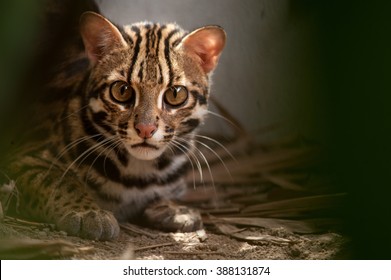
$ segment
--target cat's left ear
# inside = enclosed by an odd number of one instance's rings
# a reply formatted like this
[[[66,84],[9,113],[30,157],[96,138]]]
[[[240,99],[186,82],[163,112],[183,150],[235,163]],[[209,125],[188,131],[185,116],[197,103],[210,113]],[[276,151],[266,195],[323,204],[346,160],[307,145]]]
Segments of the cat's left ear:
[[[96,13],[92,12],[86,12],[81,16],[80,23],[80,31],[86,51],[87,55],[92,63],[94,64],[102,58],[106,54],[112,50],[112,49],[122,47],[127,45],[123,37],[117,27],[104,17]]]
[[[194,31],[185,36],[179,46],[184,48],[186,52],[196,56],[200,61],[202,69],[208,74],[214,70],[217,65],[219,57],[225,45],[226,37],[226,33],[221,27],[217,26],[205,26]]]

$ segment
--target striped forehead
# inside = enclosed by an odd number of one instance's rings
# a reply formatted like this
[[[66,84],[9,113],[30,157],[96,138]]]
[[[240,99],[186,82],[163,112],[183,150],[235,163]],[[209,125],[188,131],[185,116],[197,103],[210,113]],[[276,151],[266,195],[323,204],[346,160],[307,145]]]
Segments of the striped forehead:
[[[128,73],[128,77],[130,81],[139,83],[150,82],[162,84],[172,85],[174,76],[171,50],[178,44],[185,34],[185,33],[181,28],[174,24],[169,24],[163,25],[144,22],[124,27],[124,32],[129,36],[132,43],[132,59],[131,57]]]

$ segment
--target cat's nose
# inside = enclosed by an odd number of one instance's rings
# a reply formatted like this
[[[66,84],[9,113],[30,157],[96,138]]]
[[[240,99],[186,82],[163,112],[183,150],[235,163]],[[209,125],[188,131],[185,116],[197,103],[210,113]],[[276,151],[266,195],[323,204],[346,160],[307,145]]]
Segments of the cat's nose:
[[[157,130],[157,126],[154,124],[149,124],[139,123],[135,125],[135,130],[136,128],[137,133],[141,138],[146,139],[151,138],[153,135]]]

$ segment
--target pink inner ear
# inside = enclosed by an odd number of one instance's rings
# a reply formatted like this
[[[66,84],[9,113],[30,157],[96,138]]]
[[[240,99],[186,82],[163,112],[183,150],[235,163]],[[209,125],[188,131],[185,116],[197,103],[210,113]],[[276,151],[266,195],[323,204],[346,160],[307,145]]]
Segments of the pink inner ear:
[[[184,45],[187,50],[196,54],[201,60],[201,66],[206,73],[213,71],[217,64],[220,55],[224,47],[225,43],[225,32],[221,28],[217,27],[206,27],[197,30],[189,34],[184,40]]]

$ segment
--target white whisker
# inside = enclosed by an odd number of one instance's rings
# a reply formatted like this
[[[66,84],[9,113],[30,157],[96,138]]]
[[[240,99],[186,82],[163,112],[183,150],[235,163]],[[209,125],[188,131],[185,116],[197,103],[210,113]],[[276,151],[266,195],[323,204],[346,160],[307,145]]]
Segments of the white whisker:
[[[218,141],[210,137],[198,134],[196,134],[193,136],[205,139],[210,141],[216,144],[224,150],[236,163],[237,160],[236,159],[228,149],[222,144]]]
[[[179,149],[182,151],[187,154],[188,153],[195,161],[196,166],[197,164],[197,168],[199,172],[200,176],[200,181],[203,182],[204,182],[203,174],[202,169],[201,163],[200,162],[198,158],[194,152],[190,149],[185,146],[179,142],[175,140],[171,140],[171,141],[177,143],[175,144],[179,145],[185,150]]]
[[[230,176],[231,180],[233,180],[233,178],[230,171],[226,165],[223,159],[219,156],[217,152],[216,152],[210,147],[204,143],[200,141],[196,140],[195,141],[209,150],[218,158],[224,167],[229,176]]]
[[[113,140],[113,141],[109,146],[104,149],[97,155],[92,163],[91,163],[89,168],[86,173],[85,178],[85,182],[87,185],[87,179],[92,167],[93,167],[95,163],[98,159],[103,153],[106,153],[103,164],[105,174],[106,172],[105,167],[105,163],[109,153],[116,147],[123,142],[119,139],[114,137],[113,138],[109,138]]]
[[[82,160],[79,164],[79,165],[93,152],[98,149],[105,144],[111,141],[112,139],[113,138],[108,138],[92,146],[85,151],[80,155],[70,164],[68,166],[64,172],[60,179],[60,183],[62,181],[67,173],[78,161],[82,159]]]
[[[241,128],[236,124],[227,118],[215,112],[208,110],[207,111],[208,115],[210,115],[218,117],[222,119],[234,127],[235,129],[242,130],[242,128]]]
[[[107,174],[106,170],[105,166],[106,168],[106,161],[108,157],[108,156],[111,152],[112,151],[116,148],[118,147],[123,143],[122,140],[118,138],[118,139],[115,140],[109,148],[111,149],[106,153],[103,164],[103,166],[105,174]]]
[[[70,117],[73,115],[74,115],[81,112],[84,109],[89,106],[88,104],[84,106],[83,106],[77,110],[73,112],[58,120],[57,121],[57,122],[61,122]]]
[[[186,139],[177,137],[178,140],[188,143],[190,143],[194,149],[201,157],[205,163],[205,164],[207,167],[210,177],[212,184],[213,188],[215,186],[213,176],[211,169],[211,168],[207,159],[200,149],[197,148],[195,144],[190,141],[189,141]]]
[[[167,147],[168,147],[174,156],[175,153],[172,146],[171,148],[171,144],[172,145],[183,152],[183,153],[187,158],[189,163],[190,163],[192,170],[193,183],[193,187],[194,189],[196,188],[195,177],[195,171],[194,164],[189,156],[185,150],[182,150],[179,146],[178,148],[178,144],[177,144],[170,142]]]
[[[94,134],[96,135],[89,136],[85,136],[77,139],[66,145],[60,152],[56,157],[53,162],[50,166],[47,172],[47,174],[50,172],[53,167],[63,156],[63,155],[76,146],[85,141],[87,141],[96,137],[102,137],[102,134]]]

